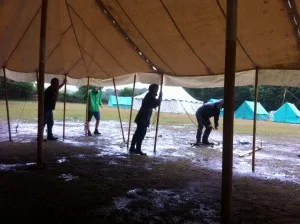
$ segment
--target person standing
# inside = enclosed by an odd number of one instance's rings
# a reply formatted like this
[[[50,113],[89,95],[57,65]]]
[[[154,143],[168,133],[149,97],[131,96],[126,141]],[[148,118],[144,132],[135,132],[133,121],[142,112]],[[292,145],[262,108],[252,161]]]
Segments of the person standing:
[[[47,140],[50,140],[54,141],[58,139],[58,138],[53,136],[52,130],[54,123],[53,110],[55,110],[55,108],[59,93],[59,89],[65,85],[66,84],[66,80],[65,80],[60,84],[59,85],[59,81],[57,78],[53,78],[52,80],[51,78],[51,85],[45,90],[44,95],[44,126],[47,125]]]
[[[135,154],[146,155],[146,154],[142,152],[141,148],[142,142],[143,141],[150,123],[150,121],[153,109],[160,105],[162,98],[162,94],[159,95],[158,99],[156,98],[159,86],[156,84],[151,84],[148,89],[149,90],[148,92],[143,99],[141,107],[135,119],[135,123],[137,124],[137,128],[132,138],[131,145],[129,152]]]
[[[210,145],[213,144],[209,142],[208,139],[209,136],[213,127],[210,121],[209,117],[214,117],[214,129],[218,130],[219,122],[218,124],[221,107],[222,109],[224,105],[224,101],[225,100],[221,99],[214,103],[206,103],[199,108],[196,113],[197,123],[198,121],[198,127],[196,137],[196,141],[195,145],[197,145],[201,144],[201,139],[203,127],[205,127],[205,130],[202,139],[202,144],[206,145]]]
[[[102,88],[96,87],[95,87],[91,90],[89,90],[88,95],[89,104],[88,107],[88,125],[87,123],[88,136],[92,136],[92,134],[90,130],[90,122],[93,116],[95,117],[96,121],[94,133],[96,135],[101,135],[101,134],[98,130],[100,122],[100,107],[103,107],[102,98]]]

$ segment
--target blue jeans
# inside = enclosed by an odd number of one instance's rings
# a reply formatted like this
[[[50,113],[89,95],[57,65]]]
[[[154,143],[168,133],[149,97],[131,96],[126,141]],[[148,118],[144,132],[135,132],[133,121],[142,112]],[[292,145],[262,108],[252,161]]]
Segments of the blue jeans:
[[[53,135],[52,130],[54,123],[53,115],[53,111],[51,110],[45,110],[44,113],[44,127],[47,123],[47,135],[48,137],[52,137]]]

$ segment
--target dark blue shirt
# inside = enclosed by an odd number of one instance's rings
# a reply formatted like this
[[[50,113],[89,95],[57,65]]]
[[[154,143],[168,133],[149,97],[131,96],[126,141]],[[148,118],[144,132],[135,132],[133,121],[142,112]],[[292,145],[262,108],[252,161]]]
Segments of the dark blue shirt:
[[[205,120],[209,119],[210,117],[214,117],[214,123],[217,128],[219,124],[219,122],[218,124],[220,112],[220,108],[218,108],[219,102],[214,102],[216,103],[206,103],[197,110],[196,115],[200,116]]]

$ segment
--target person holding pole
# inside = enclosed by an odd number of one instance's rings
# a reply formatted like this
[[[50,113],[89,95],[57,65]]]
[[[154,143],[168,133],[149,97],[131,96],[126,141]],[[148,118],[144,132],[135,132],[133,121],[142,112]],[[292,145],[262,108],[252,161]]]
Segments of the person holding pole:
[[[130,153],[142,155],[146,155],[146,153],[143,153],[141,149],[142,141],[143,141],[150,123],[150,121],[153,109],[160,105],[162,98],[162,92],[160,92],[158,99],[156,98],[157,94],[159,88],[157,84],[151,84],[148,89],[149,90],[148,92],[143,99],[141,107],[135,119],[135,123],[137,124],[137,128],[132,138],[131,145],[130,149],[129,150]]]
[[[208,138],[213,128],[209,118],[214,116],[214,129],[218,130],[219,122],[218,124],[221,107],[222,109],[224,105],[224,101],[225,100],[221,99],[214,103],[206,103],[199,108],[196,113],[197,123],[198,121],[198,126],[196,138],[196,142],[194,145],[198,146],[197,145],[201,144],[201,139],[203,127],[205,126],[205,130],[202,139],[202,144],[206,145],[210,145],[214,144],[208,141]]]
[[[100,107],[103,107],[102,98],[102,88],[100,87],[95,87],[91,90],[89,90],[88,95],[89,102],[88,103],[88,125],[87,123],[88,136],[92,136],[92,134],[90,130],[90,122],[93,116],[95,117],[96,121],[94,133],[96,135],[101,135],[101,134],[98,130],[99,125],[100,121]]]
[[[55,141],[59,138],[53,136],[52,129],[54,124],[53,111],[54,109],[55,111],[56,102],[58,98],[59,90],[61,88],[66,84],[66,80],[65,78],[61,84],[59,84],[59,80],[57,78],[53,78],[52,80],[51,78],[51,85],[45,90],[44,97],[44,126],[47,125],[47,140],[54,141]]]

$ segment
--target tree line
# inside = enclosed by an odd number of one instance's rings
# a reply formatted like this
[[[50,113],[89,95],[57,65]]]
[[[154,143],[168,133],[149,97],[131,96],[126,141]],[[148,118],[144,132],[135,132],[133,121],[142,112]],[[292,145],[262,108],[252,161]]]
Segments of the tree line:
[[[276,110],[285,102],[294,103],[299,110],[300,108],[300,88],[292,87],[270,86],[264,86],[260,85],[258,89],[259,102],[264,106],[267,111]],[[36,98],[37,90],[35,84],[30,82],[16,82],[11,80],[7,80],[7,86],[8,96],[10,100],[32,100]],[[190,95],[196,99],[206,102],[211,98],[219,99],[224,97],[224,88],[184,88]],[[254,101],[254,86],[235,87],[235,109],[239,106],[246,100]],[[88,86],[82,86],[74,93],[67,92],[66,97],[67,102],[85,103],[84,97]],[[125,88],[117,91],[118,96],[132,96],[133,88]],[[110,96],[115,94],[113,89],[106,89],[103,93],[103,99],[104,103],[108,102]],[[3,77],[0,77],[0,98],[4,99],[4,86]],[[141,94],[147,90],[145,87],[144,89],[135,89],[135,96]],[[61,91],[58,101],[64,101],[64,95]],[[94,86],[90,86],[92,89]]]

